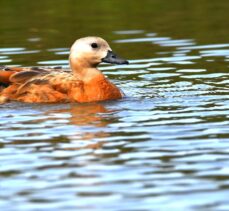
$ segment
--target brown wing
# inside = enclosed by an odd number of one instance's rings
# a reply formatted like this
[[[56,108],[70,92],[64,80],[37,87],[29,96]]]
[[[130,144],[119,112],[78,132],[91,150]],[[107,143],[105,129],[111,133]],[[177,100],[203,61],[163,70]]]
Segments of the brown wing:
[[[30,79],[35,76],[39,75],[40,74],[44,74],[52,72],[53,70],[56,71],[60,71],[58,70],[62,68],[58,66],[53,68],[39,67],[12,67],[0,66],[0,86],[4,84],[6,86],[11,83],[21,83],[26,81]]]
[[[69,92],[74,89],[74,93],[82,90],[82,81],[79,80],[74,76],[66,69],[61,69],[61,67],[47,68],[34,67],[30,68],[6,68],[8,67],[0,68],[0,87],[3,82],[5,87],[0,92],[0,104],[9,100],[16,100],[24,102],[35,102],[39,103],[44,102],[62,102],[71,101]]]
[[[6,96],[8,99],[21,101],[26,102],[64,102],[69,101],[69,90],[76,87],[81,87],[82,82],[78,80],[70,73],[64,70],[60,70],[52,69],[52,71],[44,69],[42,70],[34,70],[28,69],[30,70],[25,70],[12,74],[9,79],[11,85],[2,91],[2,96]]]
[[[20,71],[22,72],[15,73],[10,76],[9,81],[13,83],[24,83],[29,80],[30,80],[36,76],[41,76],[49,73],[48,71],[44,70],[40,71],[32,70],[26,70],[24,71]]]

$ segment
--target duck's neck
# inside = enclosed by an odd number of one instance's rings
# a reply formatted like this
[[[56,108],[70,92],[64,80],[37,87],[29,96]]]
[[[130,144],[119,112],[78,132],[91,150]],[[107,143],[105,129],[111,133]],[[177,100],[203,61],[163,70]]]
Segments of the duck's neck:
[[[104,77],[104,76],[101,71],[96,68],[97,65],[93,67],[94,66],[89,66],[89,65],[83,62],[79,61],[76,63],[71,63],[70,61],[70,64],[73,74],[80,80],[84,81],[86,83],[94,79],[95,78],[100,77],[98,76]]]
[[[100,101],[105,100],[118,99],[122,98],[122,94],[120,90],[113,84],[108,80],[106,78],[101,72],[101,71],[96,68],[96,66],[92,67],[86,64],[79,61],[76,63],[72,63],[70,62],[73,73],[77,78],[83,82],[83,89],[78,90],[73,92],[70,94],[72,97],[73,101],[82,102],[87,102]]]

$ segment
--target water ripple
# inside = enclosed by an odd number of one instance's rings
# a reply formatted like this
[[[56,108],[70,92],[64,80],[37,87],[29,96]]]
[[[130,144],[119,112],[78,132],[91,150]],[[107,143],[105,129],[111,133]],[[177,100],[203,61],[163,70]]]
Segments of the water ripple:
[[[228,210],[228,184],[229,108],[228,85],[229,80],[228,67],[226,61],[229,57],[227,48],[229,44],[213,44],[199,45],[197,40],[191,39],[174,39],[170,37],[160,37],[159,33],[149,32],[142,30],[114,31],[115,40],[113,44],[120,47],[124,43],[132,43],[151,47],[155,47],[155,52],[148,57],[141,57],[145,52],[144,47],[135,59],[130,60],[130,64],[117,66],[102,64],[99,68],[116,84],[121,87],[126,95],[123,99],[115,101],[83,104],[74,103],[70,104],[31,104],[11,102],[0,106],[0,176],[1,180],[0,203],[1,210],[112,210],[120,210],[120,204],[124,210],[165,210],[169,209],[183,210],[197,209],[204,210]],[[37,62],[41,65],[68,65],[67,58],[57,59],[53,57],[68,54],[69,48],[49,48],[40,52],[23,48],[1,48],[0,53],[0,62],[14,62],[11,56],[24,54],[48,52],[49,56]]]

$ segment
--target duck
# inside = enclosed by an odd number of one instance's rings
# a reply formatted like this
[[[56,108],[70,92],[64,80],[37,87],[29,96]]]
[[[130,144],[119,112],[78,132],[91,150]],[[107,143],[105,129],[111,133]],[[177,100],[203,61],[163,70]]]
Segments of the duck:
[[[73,102],[84,103],[120,99],[124,97],[123,92],[114,84],[98,69],[98,65],[103,62],[113,64],[126,64],[130,63],[113,52],[107,41],[100,37],[91,36],[81,38],[75,41],[70,49],[69,62],[70,69],[63,69],[60,67],[14,67],[0,66],[0,103],[3,103],[11,101],[18,101],[28,103],[48,103]]]

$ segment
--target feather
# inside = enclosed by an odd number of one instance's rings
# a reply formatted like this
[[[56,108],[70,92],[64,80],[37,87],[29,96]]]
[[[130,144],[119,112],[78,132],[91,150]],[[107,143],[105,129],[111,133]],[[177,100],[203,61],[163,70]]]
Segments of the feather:
[[[47,72],[41,71],[29,70],[31,71],[24,71],[13,74],[10,78],[10,82],[15,83],[23,83],[31,79],[32,78],[36,77],[35,76],[42,75]]]

